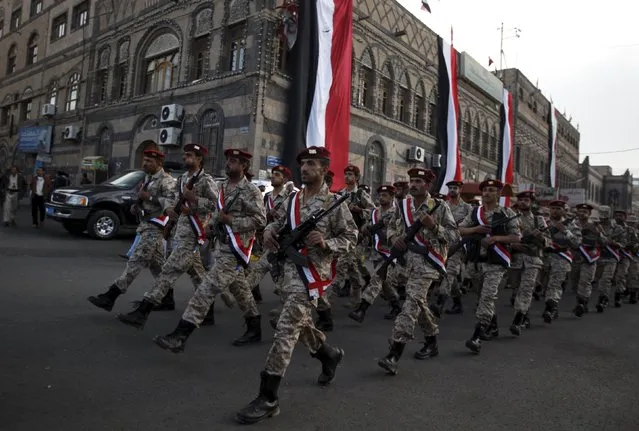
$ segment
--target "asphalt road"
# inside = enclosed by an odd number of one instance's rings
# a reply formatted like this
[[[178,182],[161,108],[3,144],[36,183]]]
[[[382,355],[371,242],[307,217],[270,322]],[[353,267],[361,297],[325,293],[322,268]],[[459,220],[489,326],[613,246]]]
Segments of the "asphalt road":
[[[176,355],[160,350],[151,340],[154,335],[172,331],[193,289],[187,276],[180,279],[175,291],[179,311],[153,313],[144,331],[133,330],[117,321],[114,316],[92,306],[85,297],[103,291],[125,266],[117,254],[127,250],[132,238],[104,242],[70,236],[51,220],[43,229],[0,227],[0,339],[3,345],[0,360],[0,430],[221,430],[240,428],[233,421],[234,413],[257,395],[259,375],[273,332],[265,321],[263,343],[238,349],[229,343],[245,329],[237,310],[216,304],[217,325],[197,330],[190,339],[185,354]],[[471,355],[463,345],[473,330],[472,306],[461,316],[446,316],[441,324],[440,357],[421,362],[412,358],[422,336],[417,329],[417,340],[408,346],[397,377],[386,376],[375,361],[386,353],[392,325],[381,317],[388,310],[380,301],[372,307],[363,326],[349,320],[341,299],[335,303],[336,327],[328,341],[345,349],[346,356],[333,386],[323,390],[315,385],[320,366],[300,345],[280,389],[281,415],[253,427],[268,430],[615,430],[639,430],[639,342],[637,336],[639,306],[610,309],[602,316],[592,313],[579,320],[569,313],[575,298],[568,294],[560,308],[562,318],[548,327],[540,320],[541,303],[534,303],[533,328],[516,340],[507,330],[513,313],[508,304],[509,292],[503,292],[499,309],[502,337],[484,344],[480,357]],[[153,279],[145,272],[116,306],[113,313],[130,310],[130,301],[140,298]],[[266,302],[259,307],[265,313],[279,304],[270,281],[262,284]],[[475,301],[468,295],[465,304]]]

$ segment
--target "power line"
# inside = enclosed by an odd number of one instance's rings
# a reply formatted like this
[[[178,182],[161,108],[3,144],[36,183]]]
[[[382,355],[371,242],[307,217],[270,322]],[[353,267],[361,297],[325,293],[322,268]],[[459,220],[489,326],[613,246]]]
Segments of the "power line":
[[[598,152],[588,152],[582,153],[580,154],[589,155],[607,154],[618,153],[623,153],[628,152],[635,151],[639,150],[639,146],[638,148],[634,148],[621,150],[610,151]]]

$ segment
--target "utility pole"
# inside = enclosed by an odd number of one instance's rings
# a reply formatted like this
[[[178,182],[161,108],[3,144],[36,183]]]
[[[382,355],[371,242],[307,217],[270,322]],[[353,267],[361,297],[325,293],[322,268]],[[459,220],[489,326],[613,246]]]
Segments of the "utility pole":
[[[505,56],[504,53],[503,44],[505,39],[520,38],[521,29],[517,26],[507,30],[509,31],[513,31],[514,35],[504,38],[504,25],[503,21],[498,29],[500,32],[500,46],[499,63],[500,77],[503,77],[503,60]]]

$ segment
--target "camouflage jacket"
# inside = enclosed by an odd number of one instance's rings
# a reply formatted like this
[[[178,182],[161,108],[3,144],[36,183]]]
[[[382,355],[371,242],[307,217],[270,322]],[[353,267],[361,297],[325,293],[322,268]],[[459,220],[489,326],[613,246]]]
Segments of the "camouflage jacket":
[[[357,242],[357,229],[347,203],[345,202],[318,223],[317,230],[324,235],[325,249],[316,246],[308,247],[308,256],[311,263],[318,272],[321,279],[332,279],[331,269],[333,260],[339,256],[353,251]],[[282,205],[278,211],[277,218],[266,227],[267,230],[277,233],[288,223],[289,211],[294,212],[295,206],[290,206],[298,204],[300,222],[306,220],[311,214],[320,209],[327,209],[334,201],[334,194],[330,192],[327,186],[323,184],[319,192],[306,200],[303,189],[295,196],[290,199],[287,205]],[[287,270],[293,266],[286,265]]]
[[[370,195],[365,191],[356,187],[350,191],[345,188],[337,192],[340,194],[347,193],[351,193],[351,199],[346,201],[349,205],[352,204],[357,206],[363,210],[361,213],[353,213],[353,217],[357,224],[357,219],[360,218],[361,222],[361,226],[369,220],[371,213],[375,206]]]
[[[543,255],[543,250],[549,247],[551,242],[549,231],[543,231],[541,237],[536,237],[532,236],[532,232],[536,230],[541,230],[547,227],[545,220],[542,216],[535,215],[530,211],[520,213],[519,222],[523,243],[519,246],[524,248],[521,252],[517,246],[513,247],[514,255],[514,260],[521,260],[540,265],[542,264],[541,259]],[[514,262],[512,266],[518,266]]]
[[[601,235],[601,240],[603,244],[602,252],[600,260],[611,262],[616,261],[615,257],[608,252],[605,245],[611,246],[619,255],[626,246],[628,241],[627,234],[628,234],[626,226],[622,226],[614,222],[609,222],[605,224],[601,223],[601,228],[603,232]]]
[[[471,211],[473,206],[467,203],[460,198],[459,204],[455,205],[450,201],[447,202],[452,214],[455,221],[458,225],[462,222]]]
[[[386,210],[380,206],[373,209],[369,218],[363,227],[373,236],[372,246],[377,253],[371,257],[374,259],[381,258],[379,252],[383,254],[383,250],[389,250],[392,245],[389,241],[387,231],[390,223],[397,209],[395,205],[391,204]],[[384,226],[374,234],[369,230],[380,221]]]
[[[139,225],[137,230],[138,234],[150,229],[158,230],[158,225],[154,225],[147,220],[160,216],[174,204],[176,190],[175,186],[176,180],[161,168],[155,175],[146,175],[143,185],[143,189],[146,185],[146,190],[150,195],[150,200],[143,201],[141,208],[136,204],[140,210],[144,211]]]
[[[499,213],[508,218],[515,216],[516,214],[512,209],[500,206],[498,206],[491,211],[486,211],[484,206],[478,208],[482,208],[484,219],[486,224],[489,225],[493,222],[493,216]],[[506,225],[500,228],[504,233],[498,235],[521,235],[520,225],[518,219],[514,219],[509,221]],[[473,207],[469,213],[459,225],[460,228],[464,228],[477,226],[478,224],[475,219],[474,214],[474,209]],[[488,254],[488,249],[481,244],[480,255],[484,256]]]
[[[269,215],[269,211],[273,210],[279,205],[280,207],[285,206],[282,202],[286,200],[290,194],[292,190],[284,186],[278,194],[274,194],[274,190],[267,192],[264,196],[264,205],[267,217],[267,222],[271,222]]]
[[[551,246],[556,249],[567,249],[572,248],[574,249],[578,248],[582,241],[582,228],[574,220],[570,221],[564,218],[561,221],[567,228],[562,232],[553,227],[553,220],[549,223],[551,227],[549,230],[551,237]]]
[[[212,176],[202,171],[193,187],[193,191],[197,198],[196,203],[190,205],[192,213],[197,217],[203,229],[206,225],[214,210],[218,195],[218,189]],[[197,237],[192,226],[189,214],[180,213],[175,233],[175,239],[178,241],[196,241]],[[182,194],[182,189],[185,189],[191,177],[187,171],[178,179],[176,188],[177,192],[175,199],[171,206],[175,207]]]

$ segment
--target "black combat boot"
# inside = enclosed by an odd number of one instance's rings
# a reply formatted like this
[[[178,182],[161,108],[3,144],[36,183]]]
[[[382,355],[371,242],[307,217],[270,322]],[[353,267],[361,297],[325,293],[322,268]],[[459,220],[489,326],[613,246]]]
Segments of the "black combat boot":
[[[316,328],[323,332],[327,332],[332,331],[334,326],[332,316],[332,309],[328,308],[330,309],[324,310],[317,310],[318,318],[315,324]]]
[[[484,335],[485,328],[481,323],[477,323],[473,334],[470,340],[466,341],[465,346],[469,349],[474,353],[479,354],[481,349],[481,339]]]
[[[210,307],[206,315],[201,324],[201,326],[214,326],[215,324],[215,317],[214,310],[215,302],[213,302]]]
[[[340,297],[349,297],[350,295],[351,289],[351,285],[350,280],[347,279],[344,284],[341,288],[336,289],[337,296]]]
[[[621,308],[621,293],[619,292],[615,292],[614,299],[614,307],[617,308]]]
[[[186,342],[188,338],[195,329],[196,325],[190,322],[181,319],[173,332],[164,336],[156,336],[153,340],[157,345],[166,350],[169,350],[174,353],[182,353]]]
[[[253,288],[251,292],[256,303],[262,303],[263,299],[260,289],[259,283],[258,285]]]
[[[586,299],[579,296],[577,298],[577,304],[573,311],[576,317],[582,317],[585,312],[586,308]]]
[[[525,312],[523,320],[523,325],[526,329],[530,329],[531,327],[531,323],[530,319],[527,312],[526,314]]]
[[[517,336],[521,335],[521,330],[524,323],[525,314],[524,316],[524,314],[520,312],[516,312],[514,319],[510,327],[510,331],[513,335]]]
[[[395,375],[397,374],[397,364],[403,353],[405,347],[405,343],[393,342],[392,341],[389,352],[386,356],[378,361],[378,365],[385,370],[390,374]]]
[[[107,311],[111,311],[114,305],[116,300],[122,293],[120,289],[113,283],[109,288],[107,292],[100,294],[96,296],[91,296],[87,299],[94,305]]]
[[[629,298],[629,304],[636,304],[638,299],[638,294],[637,289],[633,289],[630,291]]]
[[[349,317],[359,323],[362,323],[365,317],[367,309],[371,306],[370,305],[367,301],[363,300],[361,300],[361,301],[357,308],[348,315]]]
[[[421,360],[429,358],[438,356],[438,345],[436,336],[426,336],[425,339],[424,346],[418,351],[414,355],[415,358]]]
[[[134,327],[141,330],[143,329],[148,318],[152,310],[154,304],[146,299],[142,300],[136,309],[129,313],[125,314],[118,314],[117,319],[126,324]]]
[[[394,320],[401,311],[401,306],[399,300],[395,299],[390,301],[391,310],[386,314],[384,315],[384,319],[389,320]]]
[[[329,345],[328,343],[324,342],[320,348],[315,353],[311,353],[311,357],[318,359],[322,365],[322,371],[317,380],[318,384],[324,386],[329,384],[334,380],[335,376],[336,368],[343,358],[344,352],[341,348],[337,348]]]
[[[550,300],[546,300],[546,306],[542,316],[545,323],[550,324],[554,318],[555,311],[557,307],[557,305],[555,301],[548,299]]]
[[[261,342],[261,316],[254,316],[245,318],[247,328],[245,333],[240,337],[234,340],[232,344],[235,346],[242,346],[248,344]]]
[[[598,304],[597,302],[596,307],[597,313],[603,313],[605,308],[609,305],[609,301],[607,296],[603,295],[600,295],[598,299]]]
[[[510,298],[510,303],[511,307],[514,307],[516,296],[517,291],[515,290],[514,290]]]
[[[484,332],[481,339],[484,341],[489,341],[499,336],[499,330],[497,316],[498,315],[494,314],[491,320],[491,322],[489,326]]]
[[[153,311],[171,311],[175,310],[175,304],[173,288],[172,290],[171,288],[163,298],[161,303],[160,304],[153,307]]]
[[[435,303],[430,305],[429,307],[431,311],[437,318],[441,318],[442,313],[444,310],[444,306],[448,297],[448,295],[437,295],[436,301]]]
[[[260,387],[258,396],[236,414],[236,419],[239,423],[246,424],[252,424],[257,423],[267,418],[276,416],[280,413],[278,396],[277,392],[281,381],[281,376],[273,375],[267,373],[263,370],[260,375],[261,379]]]
[[[461,297],[453,297],[453,306],[449,309],[445,310],[446,314],[461,314],[463,313],[463,309]]]

